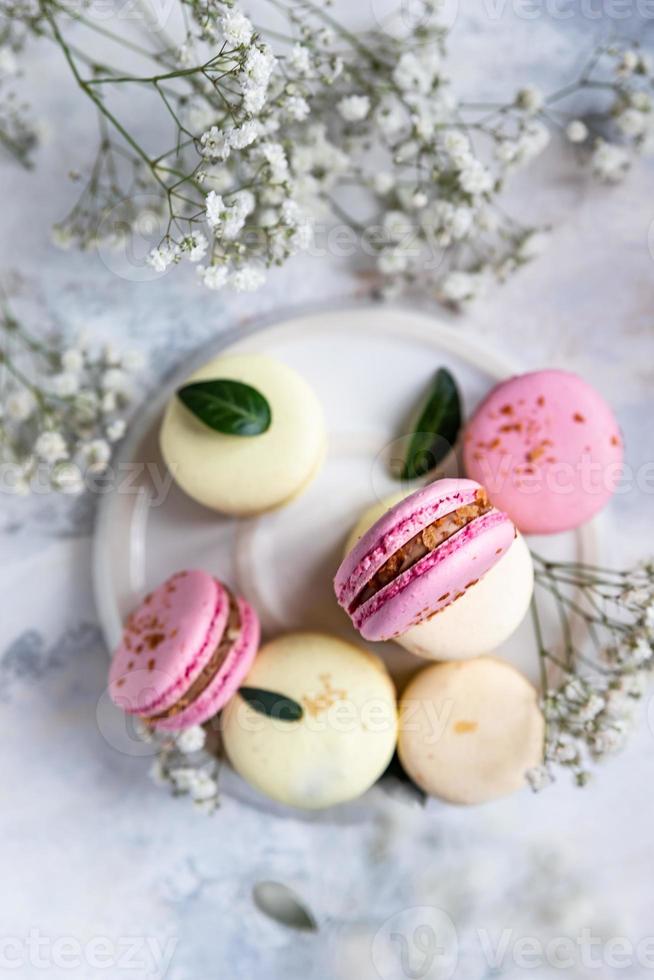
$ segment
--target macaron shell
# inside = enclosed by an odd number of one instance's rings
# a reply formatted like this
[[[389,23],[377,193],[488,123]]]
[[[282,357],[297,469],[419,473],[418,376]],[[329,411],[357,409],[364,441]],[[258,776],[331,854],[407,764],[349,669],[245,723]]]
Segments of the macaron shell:
[[[416,784],[429,794],[454,803],[477,804],[505,796],[525,786],[527,771],[542,761],[544,730],[544,719],[538,704],[538,692],[521,674],[508,664],[490,657],[481,657],[463,662],[432,665],[422,670],[411,682],[401,698],[398,751],[403,767]]]
[[[507,551],[493,567],[458,599],[397,638],[396,642],[413,654],[431,660],[459,660],[475,657],[495,651],[516,631],[527,613],[533,592],[534,575],[531,555],[523,537],[518,534]]]
[[[464,438],[464,466],[469,476],[483,483],[493,503],[508,514],[523,533],[552,533],[577,528],[604,507],[614,492],[621,473],[623,446],[618,424],[610,407],[598,392],[578,376],[565,371],[547,370],[521,375],[498,385],[481,404],[468,425]]]
[[[160,434],[161,451],[174,479],[189,496],[206,506],[221,512],[243,516],[260,513],[285,504],[305,489],[318,472],[325,454],[326,434],[322,408],[315,394],[303,378],[287,365],[260,354],[239,354],[215,358],[193,374],[187,382],[220,378],[233,379],[253,386],[265,396],[271,407],[272,423],[266,432],[254,437],[237,437],[213,431],[201,422],[176,398],[171,399],[165,414]]]
[[[115,704],[128,714],[150,715],[164,711],[173,705],[206,665],[222,635],[227,620],[229,603],[226,590],[204,571],[184,571],[174,575],[150,594],[127,621],[121,643],[114,654],[109,673],[109,694]]]
[[[258,650],[260,639],[260,626],[257,614],[251,606],[243,598],[237,598],[241,624],[239,635],[213,679],[201,695],[178,714],[153,724],[159,730],[178,731],[194,725],[202,724],[218,713],[236,692],[250,669]]]
[[[345,608],[349,606],[360,590],[381,567],[390,556],[425,527],[442,516],[473,500],[476,492],[481,489],[479,484],[471,480],[444,479],[432,483],[401,500],[386,513],[364,534],[341,564],[333,581],[338,602]]]
[[[280,721],[257,712],[239,695],[230,700],[221,715],[224,746],[234,769],[259,791],[284,804],[305,809],[319,809],[350,800],[364,793],[383,773],[394,752],[397,733],[397,711],[393,684],[381,660],[368,652],[335,637],[321,634],[292,634],[280,637],[262,647],[245,681],[246,685],[273,691],[293,699],[303,707],[303,718],[292,722]]]
[[[458,599],[493,567],[510,547],[515,537],[515,528],[505,514],[493,509],[463,528],[376,594],[352,614],[352,621],[365,639],[378,641],[391,639],[405,633],[422,621]]]

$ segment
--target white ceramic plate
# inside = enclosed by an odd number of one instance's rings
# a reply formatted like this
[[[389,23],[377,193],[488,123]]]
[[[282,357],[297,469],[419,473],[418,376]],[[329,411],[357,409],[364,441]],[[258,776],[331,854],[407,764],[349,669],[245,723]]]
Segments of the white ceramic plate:
[[[94,572],[97,609],[109,650],[117,645],[123,620],[149,590],[181,567],[202,567],[222,578],[247,597],[259,611],[265,636],[292,630],[307,629],[333,632],[361,644],[335,601],[331,584],[349,530],[367,505],[402,488],[388,473],[388,460],[412,410],[440,366],[446,366],[456,378],[462,393],[466,417],[495,382],[521,370],[521,366],[498,354],[463,327],[455,327],[415,309],[368,305],[290,314],[283,319],[221,334],[195,354],[143,408],[114,462],[115,479],[100,506],[96,528]],[[313,387],[324,405],[329,433],[329,453],[321,473],[305,494],[285,508],[254,519],[223,518],[193,502],[171,483],[158,449],[158,429],[165,404],[193,369],[225,349],[264,352],[293,366]],[[530,540],[533,548],[548,557],[591,561],[595,558],[596,530],[589,524],[579,532]],[[538,661],[531,623],[527,620],[499,653],[524,671],[536,683],[538,679]],[[423,663],[391,643],[369,646],[384,657],[400,686]],[[452,456],[438,475],[457,475],[458,461]]]

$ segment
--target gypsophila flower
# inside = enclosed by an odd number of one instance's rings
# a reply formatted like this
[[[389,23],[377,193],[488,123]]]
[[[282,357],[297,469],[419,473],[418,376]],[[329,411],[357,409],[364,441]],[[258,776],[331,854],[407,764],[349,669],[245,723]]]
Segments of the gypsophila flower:
[[[246,45],[250,42],[253,34],[253,27],[249,19],[236,8],[227,12],[222,18],[220,22],[220,26],[225,39],[227,42],[237,46]]]
[[[123,438],[126,430],[126,422],[122,419],[116,419],[109,424],[106,429],[106,436],[109,442],[114,443]]]
[[[96,439],[82,446],[80,452],[86,468],[90,473],[100,473],[105,470],[111,456],[111,448],[108,442],[102,439]]]
[[[163,243],[158,247],[153,249],[149,254],[147,258],[147,263],[157,272],[163,272],[171,265],[178,261],[180,252],[179,247],[173,242],[168,241]]]
[[[40,434],[37,439],[34,448],[38,457],[47,463],[54,463],[64,459],[68,456],[68,449],[66,441],[61,433],[54,431],[47,431]]]
[[[195,232],[183,239],[181,246],[181,251],[185,253],[187,257],[192,263],[196,263],[202,260],[207,252],[208,244],[206,237],[200,232]]]
[[[654,668],[654,648],[643,630],[644,613],[651,598],[654,581],[654,568],[647,564],[630,572],[621,573],[583,565],[547,562],[535,555],[536,585],[546,589],[559,608],[559,615],[564,622],[569,616],[568,602],[572,603],[577,617],[587,622],[592,651],[578,651],[573,644],[571,630],[567,627],[568,647],[566,655],[567,666],[562,679],[543,692],[543,707],[546,723],[545,757],[551,777],[557,765],[569,769],[577,786],[584,786],[590,777],[589,762],[596,762],[618,751],[623,747],[636,720],[635,708],[644,696],[648,676]],[[550,656],[559,674],[561,661],[546,649],[540,653],[546,677]],[[602,633],[609,642],[602,645]],[[573,589],[574,599],[568,598]]]
[[[545,766],[538,766],[527,771],[525,775],[528,783],[534,792],[540,792],[553,782],[553,777]]]
[[[360,41],[330,14],[329,27],[314,3],[279,6],[280,30],[256,30],[238,0],[173,0],[184,30],[167,52],[153,55],[156,68],[150,77],[135,73],[131,62],[114,66],[121,79],[120,91],[138,100],[144,91],[170,124],[173,138],[151,149],[136,144],[133,124],[123,127],[114,86],[104,79],[93,103],[108,124],[90,182],[81,180],[82,196],[55,232],[62,245],[125,247],[130,233],[158,235],[147,261],[158,275],[176,265],[201,264],[197,280],[210,289],[263,281],[262,270],[283,263],[311,242],[316,224],[337,220],[352,229],[376,274],[372,279],[384,296],[403,288],[419,290],[455,306],[482,295],[491,281],[503,282],[536,254],[539,230],[507,215],[501,198],[515,171],[528,165],[546,149],[553,131],[580,145],[575,159],[599,180],[611,183],[622,178],[636,155],[654,150],[651,61],[638,49],[617,39],[599,46],[580,77],[547,93],[532,84],[521,84],[508,104],[487,105],[461,96],[447,60],[447,32],[432,2],[425,5],[426,17],[410,18],[401,37],[377,24]],[[384,224],[388,212],[404,214],[411,251],[388,238]],[[65,12],[49,11],[60,31],[47,24],[42,36],[65,46]],[[286,199],[302,205],[303,220],[289,225],[281,212]],[[68,62],[81,78],[87,70],[75,49]],[[252,198],[246,210],[235,197],[245,190]],[[138,202],[144,189],[154,202],[145,210]],[[592,125],[594,139],[579,115],[581,110]],[[62,364],[57,373],[78,373]],[[4,131],[0,88],[0,134]],[[240,270],[257,268],[255,276]]]
[[[290,64],[294,71],[300,75],[309,75],[311,72],[311,54],[308,48],[300,44],[296,44],[293,48],[289,60]]]
[[[179,734],[176,739],[176,748],[181,752],[185,754],[190,754],[199,751],[205,746],[206,736],[204,729],[200,725],[195,725]]]
[[[222,266],[214,265],[214,266],[198,268],[198,274],[203,284],[208,288],[212,290],[218,290],[224,287],[227,282],[229,271],[227,266]]]
[[[66,372],[75,374],[82,370],[84,363],[84,356],[82,351],[76,348],[72,348],[63,352],[61,356],[61,365],[64,371]]]
[[[566,128],[566,135],[569,141],[573,143],[583,143],[587,138],[589,133],[588,128],[584,122],[578,119],[576,119],[569,122]]]
[[[226,211],[226,207],[222,196],[214,191],[210,191],[206,198],[206,219],[210,227],[215,230],[222,222]]]
[[[638,137],[643,135],[647,128],[648,124],[648,119],[646,114],[638,109],[630,107],[619,113],[617,117],[617,124],[619,128],[626,136],[633,137]]]
[[[262,285],[265,280],[265,274],[262,269],[252,266],[245,266],[234,271],[229,280],[231,285],[235,290],[243,292],[255,291]]]
[[[351,95],[340,100],[337,106],[339,112],[342,118],[348,122],[355,122],[363,120],[368,114],[370,110],[370,100],[367,96],[357,95]]]
[[[630,162],[628,154],[624,148],[599,139],[596,143],[592,158],[592,168],[597,177],[605,181],[612,183],[620,181],[628,170]]]
[[[8,396],[5,401],[5,409],[8,417],[17,422],[23,422],[30,418],[36,407],[36,401],[31,391],[25,388],[21,388]]]
[[[79,385],[79,381],[76,374],[68,373],[63,373],[53,377],[51,383],[52,391],[58,396],[63,398],[72,396],[78,391]]]
[[[544,96],[541,90],[533,86],[526,86],[517,93],[516,100],[516,105],[528,113],[533,114],[539,111],[544,106]]]
[[[53,469],[51,479],[54,487],[63,493],[77,495],[83,492],[85,488],[83,476],[78,466],[73,463],[65,462],[67,463],[58,463]]]

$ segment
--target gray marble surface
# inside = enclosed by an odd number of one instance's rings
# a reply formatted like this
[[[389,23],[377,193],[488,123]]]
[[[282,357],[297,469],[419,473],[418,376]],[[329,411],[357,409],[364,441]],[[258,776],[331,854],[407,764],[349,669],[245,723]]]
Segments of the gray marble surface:
[[[146,779],[147,760],[123,756],[107,746],[96,726],[95,707],[104,687],[107,659],[96,621],[89,580],[93,502],[46,499],[3,499],[0,504],[1,590],[0,669],[2,888],[0,892],[0,972],[22,977],[168,976],[173,980],[294,977],[354,980],[390,977],[648,976],[654,957],[626,967],[608,960],[619,937],[634,944],[651,933],[653,735],[645,721],[627,750],[583,793],[562,782],[539,798],[526,793],[481,809],[419,808],[391,797],[375,819],[337,825],[270,816],[228,799],[213,818],[195,811],[187,801],[169,798]],[[552,246],[542,258],[460,320],[461,331],[475,331],[531,366],[571,367],[599,385],[613,403],[626,437],[629,462],[644,479],[616,497],[604,521],[605,557],[619,566],[652,550],[652,476],[642,469],[652,458],[654,264],[647,245],[652,212],[652,165],[640,164],[625,185],[606,191],[582,181],[570,158],[555,143],[537,167],[536,193],[524,198],[524,215],[553,224]],[[289,305],[361,295],[362,286],[342,261],[301,258],[273,275],[262,294],[243,297],[207,294],[180,270],[155,282],[134,282],[114,275],[106,256],[58,252],[49,242],[48,226],[63,215],[74,194],[64,175],[77,164],[95,124],[87,106],[77,97],[58,53],[41,44],[25,58],[33,98],[45,122],[46,136],[33,175],[1,162],[3,185],[1,272],[39,318],[139,347],[148,353],[148,383],[153,386],[190,349],[223,328]],[[517,79],[564,80],[602,27],[622,25],[607,0],[604,19],[520,16],[520,5],[496,4],[457,14],[453,43],[458,78],[468,91],[489,95],[513,90]],[[260,880],[282,881],[300,895],[320,926],[317,932],[297,932],[264,916],[252,902],[252,887]],[[579,951],[588,932],[599,940],[590,959],[576,956],[573,966],[529,968],[520,940],[567,937]],[[455,973],[431,960],[430,937],[454,923],[461,953]],[[635,5],[625,26],[638,33],[649,27]],[[505,939],[501,967],[495,973],[483,937],[493,949]],[[363,5],[351,15],[363,22],[369,14]],[[413,959],[401,960],[402,936]]]

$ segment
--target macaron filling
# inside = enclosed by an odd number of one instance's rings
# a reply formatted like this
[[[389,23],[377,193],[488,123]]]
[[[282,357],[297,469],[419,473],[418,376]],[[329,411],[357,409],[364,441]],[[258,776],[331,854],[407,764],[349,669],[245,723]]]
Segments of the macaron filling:
[[[472,502],[463,505],[440,517],[422,529],[394,552],[375,573],[358,593],[348,608],[349,613],[352,614],[390,584],[431,553],[435,551],[454,535],[492,510],[486,492],[482,487],[475,491]]]
[[[229,603],[227,620],[223,634],[208,662],[183,695],[165,711],[144,718],[145,722],[154,723],[177,716],[202,696],[214,679],[240,636],[242,629],[242,621],[238,602],[231,592],[225,588]]]

